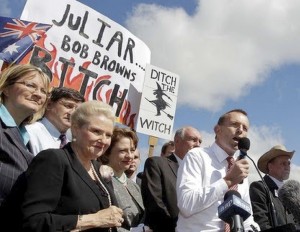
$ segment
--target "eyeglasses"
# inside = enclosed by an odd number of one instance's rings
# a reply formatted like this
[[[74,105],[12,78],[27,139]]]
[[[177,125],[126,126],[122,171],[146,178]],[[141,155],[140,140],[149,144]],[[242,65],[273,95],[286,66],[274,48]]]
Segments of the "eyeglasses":
[[[58,101],[58,103],[65,107],[65,108],[69,110],[73,110],[74,108],[74,110],[79,106],[77,105],[80,105],[75,103],[62,100]]]
[[[48,93],[47,92],[44,88],[39,88],[35,83],[28,81],[22,81],[18,82],[13,82],[16,83],[21,84],[25,86],[31,93],[34,93],[39,91],[42,95],[47,96]]]

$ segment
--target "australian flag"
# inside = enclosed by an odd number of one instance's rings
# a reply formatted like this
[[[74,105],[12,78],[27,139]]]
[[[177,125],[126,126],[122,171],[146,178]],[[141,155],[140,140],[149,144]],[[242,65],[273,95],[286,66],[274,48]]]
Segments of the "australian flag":
[[[0,59],[8,63],[18,63],[31,49],[35,44],[39,38],[41,38],[52,25],[33,22],[26,21],[18,19],[11,18],[5,17],[0,16]]]

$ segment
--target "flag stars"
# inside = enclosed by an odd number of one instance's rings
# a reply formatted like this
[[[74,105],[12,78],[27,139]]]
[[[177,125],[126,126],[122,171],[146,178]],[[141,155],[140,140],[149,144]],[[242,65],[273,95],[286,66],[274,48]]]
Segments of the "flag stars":
[[[18,48],[21,46],[16,45],[16,43],[9,45],[4,51],[4,53],[8,53],[7,52],[11,54],[12,55],[14,53],[18,53]]]

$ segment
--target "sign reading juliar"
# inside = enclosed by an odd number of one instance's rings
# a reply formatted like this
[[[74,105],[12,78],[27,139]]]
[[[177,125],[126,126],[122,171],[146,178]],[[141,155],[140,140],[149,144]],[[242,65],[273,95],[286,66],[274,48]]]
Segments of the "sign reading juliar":
[[[103,15],[75,0],[53,0],[49,1],[31,0],[27,0],[22,14],[21,19],[31,21],[52,24],[52,27],[48,31],[44,40],[42,38],[20,63],[31,63],[39,67],[48,74],[51,79],[52,86],[64,86],[73,88],[80,91],[84,95],[87,100],[99,100],[108,103],[114,107],[119,122],[132,128],[136,126],[141,93],[144,80],[146,64],[150,62],[150,50],[143,42],[132,34],[126,29]]]
[[[146,67],[145,81],[142,95],[139,115],[137,125],[137,132],[138,132],[165,139],[172,139],[172,134],[175,114],[178,90],[179,86],[179,77],[178,75],[154,66],[148,64]]]

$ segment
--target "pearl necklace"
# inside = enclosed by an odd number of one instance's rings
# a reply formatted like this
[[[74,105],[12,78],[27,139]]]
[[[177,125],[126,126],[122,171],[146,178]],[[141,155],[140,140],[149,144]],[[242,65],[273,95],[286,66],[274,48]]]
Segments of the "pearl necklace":
[[[96,172],[92,163],[91,164],[91,169],[93,174],[97,181],[100,185],[101,187],[108,196],[109,204],[110,207],[112,205],[111,201],[111,197],[107,189],[100,179]]]
[[[111,199],[111,197],[108,190],[107,189],[100,179],[94,168],[93,164],[91,162],[91,169],[93,174],[97,181],[100,185],[101,187],[107,195],[108,196],[109,206],[109,208],[112,204]],[[112,232],[112,228],[109,228],[109,232]]]
[[[114,177],[115,179],[122,184],[125,185],[127,184],[127,177],[124,172],[120,177],[117,177],[115,174]]]

